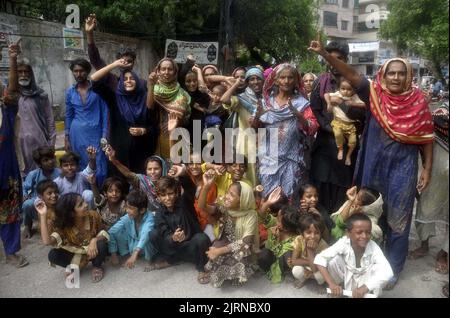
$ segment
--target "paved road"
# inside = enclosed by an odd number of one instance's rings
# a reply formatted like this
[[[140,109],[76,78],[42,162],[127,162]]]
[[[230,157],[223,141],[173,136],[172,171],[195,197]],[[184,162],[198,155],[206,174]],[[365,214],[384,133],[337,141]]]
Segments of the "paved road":
[[[201,285],[197,283],[195,270],[192,264],[183,264],[162,270],[148,273],[143,272],[144,262],[139,262],[136,268],[131,270],[106,266],[105,278],[97,284],[90,283],[90,270],[82,271],[79,289],[69,289],[65,287],[62,268],[51,268],[47,262],[47,255],[49,248],[39,244],[40,236],[36,234],[32,239],[25,242],[21,253],[29,259],[30,265],[19,270],[3,262],[5,257],[1,254],[0,273],[0,297],[160,297],[251,298],[291,298],[326,297],[322,295],[318,295],[313,283],[299,290],[293,287],[291,278],[280,284],[272,284],[260,273],[245,285],[240,287],[235,287],[227,284],[220,288],[215,288],[209,285]],[[399,282],[395,289],[384,293],[382,297],[430,297],[437,298],[441,297],[441,287],[448,277],[434,272],[434,257],[438,250],[436,246],[443,236],[431,239],[431,255],[419,260],[408,262]],[[419,244],[412,232],[410,246],[414,247]]]

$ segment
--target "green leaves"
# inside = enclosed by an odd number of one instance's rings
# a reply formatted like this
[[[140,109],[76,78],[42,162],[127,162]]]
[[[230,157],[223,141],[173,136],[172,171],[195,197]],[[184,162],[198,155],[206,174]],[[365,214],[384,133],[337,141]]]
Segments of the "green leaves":
[[[392,40],[401,50],[410,50],[430,60],[435,67],[435,72],[438,77],[442,77],[439,65],[446,63],[448,64],[448,48],[449,44],[448,27],[449,4],[448,0],[390,0],[389,5],[390,13],[388,19],[381,25],[380,34],[383,38]]]

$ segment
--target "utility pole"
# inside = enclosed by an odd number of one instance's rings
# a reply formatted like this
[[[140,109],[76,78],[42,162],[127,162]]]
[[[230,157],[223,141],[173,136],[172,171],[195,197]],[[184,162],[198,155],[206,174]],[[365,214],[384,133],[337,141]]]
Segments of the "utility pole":
[[[224,58],[219,59],[218,64],[220,70],[225,74],[231,73],[233,61],[229,59],[229,55],[232,51],[233,34],[231,16],[231,7],[234,0],[222,0],[220,10],[219,35],[219,44],[220,52]]]

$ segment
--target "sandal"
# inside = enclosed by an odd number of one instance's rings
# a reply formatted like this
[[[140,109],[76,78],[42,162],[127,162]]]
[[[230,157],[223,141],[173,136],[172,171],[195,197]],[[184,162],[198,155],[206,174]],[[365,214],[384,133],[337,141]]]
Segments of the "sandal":
[[[102,268],[98,267],[93,267],[91,275],[93,284],[94,283],[96,283],[102,280],[104,275],[104,272]]]
[[[25,257],[21,255],[12,255],[16,257],[14,260],[9,259],[9,261],[7,258],[7,263],[8,263],[16,267],[17,268],[21,268],[26,266],[30,264],[29,263]]]
[[[200,272],[198,273],[198,277],[197,279],[200,284],[206,284],[210,283],[210,276],[209,272]]]

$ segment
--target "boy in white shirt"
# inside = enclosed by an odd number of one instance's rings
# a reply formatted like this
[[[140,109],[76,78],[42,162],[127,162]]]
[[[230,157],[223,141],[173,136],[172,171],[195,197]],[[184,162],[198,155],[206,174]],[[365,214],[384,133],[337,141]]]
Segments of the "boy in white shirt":
[[[353,215],[347,219],[346,223],[347,229],[347,235],[338,240],[335,244],[320,253],[315,257],[314,262],[331,290],[333,296],[341,296],[343,293],[343,288],[339,284],[344,283],[344,289],[351,291],[354,298],[364,297],[369,292],[373,294],[377,297],[381,295],[382,289],[393,276],[392,268],[378,245],[371,238],[371,230],[372,224],[370,218],[364,214],[359,213]]]

